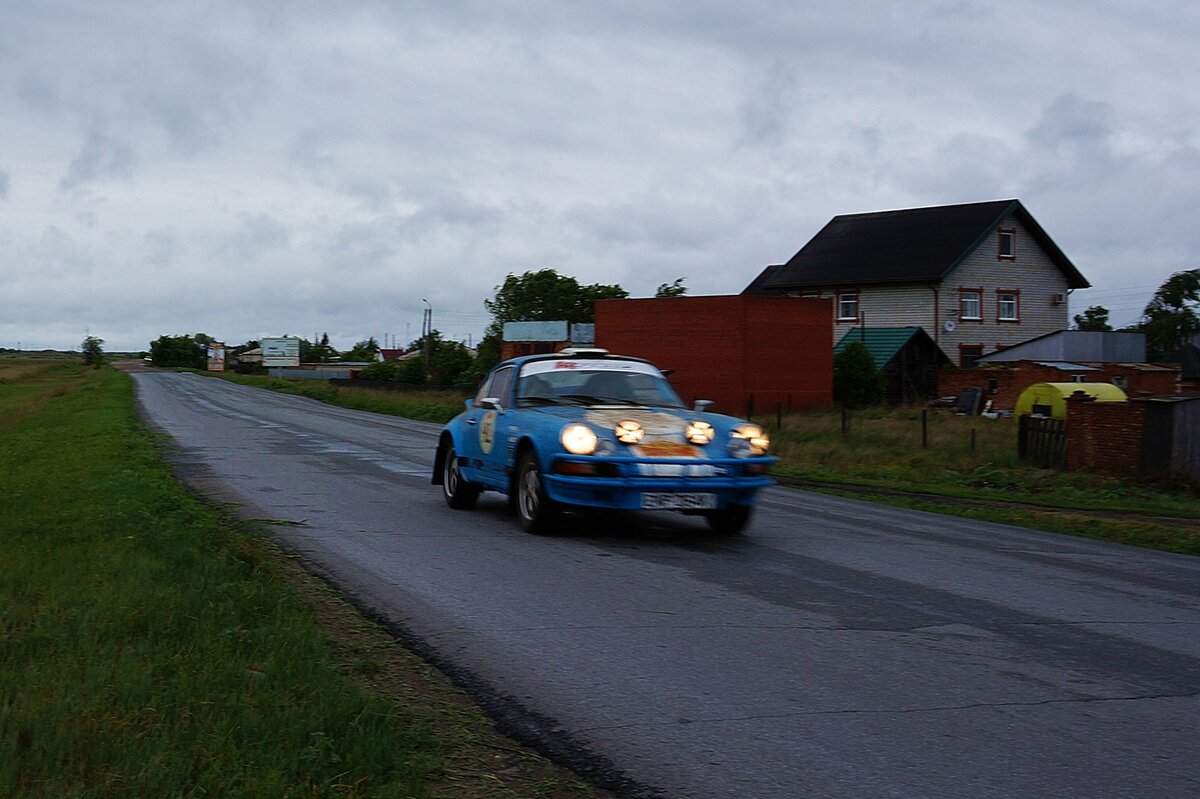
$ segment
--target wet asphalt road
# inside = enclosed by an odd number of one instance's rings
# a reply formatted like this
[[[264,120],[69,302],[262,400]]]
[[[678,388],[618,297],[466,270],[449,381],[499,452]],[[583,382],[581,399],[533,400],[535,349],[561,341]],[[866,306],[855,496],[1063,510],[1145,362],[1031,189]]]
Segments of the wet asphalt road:
[[[176,440],[179,470],[191,483],[259,518],[289,521],[278,532],[363,603],[382,614],[523,736],[538,738],[587,772],[624,784],[623,793],[711,799],[822,797],[1196,797],[1200,788],[1200,560],[784,489],[772,489],[745,536],[717,542],[693,519],[672,515],[579,517],[570,536],[548,539],[524,535],[498,495],[486,494],[475,512],[452,512],[429,481],[436,426],[340,409],[189,374],[143,372],[133,374],[145,415]]]

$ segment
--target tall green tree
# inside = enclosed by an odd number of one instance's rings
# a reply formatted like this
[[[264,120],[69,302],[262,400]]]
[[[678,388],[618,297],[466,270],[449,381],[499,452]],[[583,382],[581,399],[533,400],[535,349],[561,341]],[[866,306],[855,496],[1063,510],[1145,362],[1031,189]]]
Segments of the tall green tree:
[[[172,336],[164,335],[150,343],[150,356],[154,366],[163,367],[187,367],[201,369],[207,368],[207,343],[213,339],[205,334],[199,333],[193,336],[188,334]]]
[[[494,297],[483,302],[493,318],[478,349],[480,365],[484,369],[489,368],[499,360],[503,323],[519,321],[566,321],[572,323],[585,323],[594,321],[594,302],[601,299],[622,299],[629,296],[628,291],[616,284],[580,284],[574,277],[562,275],[552,268],[536,271],[528,271],[519,276],[510,273],[502,284],[496,287]]]
[[[1077,330],[1103,332],[1112,331],[1109,319],[1110,313],[1108,309],[1102,306],[1089,306],[1082,314],[1078,314],[1073,317]]]
[[[98,367],[103,363],[104,359],[102,346],[105,340],[89,335],[82,342],[81,348],[85,365]]]
[[[440,331],[434,330],[427,338],[423,337],[411,343],[409,349],[422,352],[422,356],[402,362],[397,378],[403,382],[418,383],[428,383],[441,387],[468,387],[478,378],[474,370],[474,360],[469,350],[462,343],[444,338]]]
[[[1200,332],[1200,316],[1197,312],[1200,307],[1200,268],[1174,273],[1162,284],[1146,307],[1138,328],[1146,334],[1147,356],[1150,361],[1160,360],[1189,341],[1193,336]]]
[[[886,384],[883,375],[879,372],[867,347],[861,342],[856,341],[848,345],[840,352],[835,354],[833,364],[833,388],[834,400],[846,408],[857,409],[879,404],[884,399]]]

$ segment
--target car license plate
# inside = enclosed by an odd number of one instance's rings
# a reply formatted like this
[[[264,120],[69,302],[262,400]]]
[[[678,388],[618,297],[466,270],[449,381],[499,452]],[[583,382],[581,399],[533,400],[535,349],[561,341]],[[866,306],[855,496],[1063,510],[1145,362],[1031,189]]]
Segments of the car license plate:
[[[707,493],[644,493],[641,506],[644,509],[668,509],[675,510],[698,509],[713,509],[717,507],[717,498],[715,494]]]

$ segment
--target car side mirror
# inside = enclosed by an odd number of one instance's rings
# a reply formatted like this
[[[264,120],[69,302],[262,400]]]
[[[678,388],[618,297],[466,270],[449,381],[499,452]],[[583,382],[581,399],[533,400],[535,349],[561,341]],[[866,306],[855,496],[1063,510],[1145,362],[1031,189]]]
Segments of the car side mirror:
[[[503,407],[499,398],[495,397],[486,397],[479,401],[479,406],[483,408],[492,409],[499,411],[504,411]]]
[[[693,410],[700,413],[706,412],[707,410],[714,402],[713,400],[698,399],[695,402]]]
[[[464,401],[465,408],[469,410],[474,406],[474,398],[469,398]]]

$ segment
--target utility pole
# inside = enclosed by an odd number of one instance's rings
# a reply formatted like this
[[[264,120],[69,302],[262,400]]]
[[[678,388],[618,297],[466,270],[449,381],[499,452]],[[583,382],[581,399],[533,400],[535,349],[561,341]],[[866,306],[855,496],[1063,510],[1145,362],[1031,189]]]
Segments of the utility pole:
[[[423,348],[426,367],[428,369],[430,362],[431,355],[432,307],[427,299],[421,298],[427,307],[424,312],[422,333],[423,339]]]

